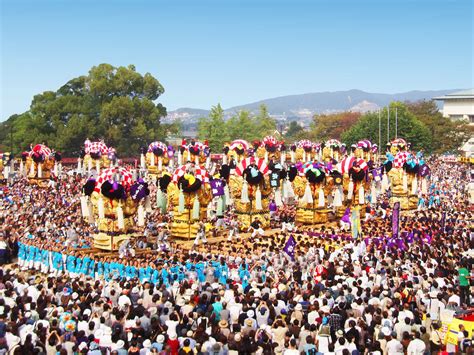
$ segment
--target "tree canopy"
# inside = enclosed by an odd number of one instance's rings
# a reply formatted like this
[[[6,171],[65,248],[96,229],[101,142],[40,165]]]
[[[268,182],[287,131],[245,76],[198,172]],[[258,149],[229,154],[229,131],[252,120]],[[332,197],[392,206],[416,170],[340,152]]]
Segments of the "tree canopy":
[[[93,140],[103,139],[107,145],[115,147],[120,154],[137,154],[141,146],[145,146],[151,141],[164,139],[168,133],[178,129],[172,125],[162,125],[159,120],[166,115],[166,109],[162,104],[154,102],[164,93],[164,88],[157,79],[148,73],[143,75],[137,72],[132,64],[127,67],[115,67],[109,64],[101,64],[91,68],[88,74],[70,80],[56,91],[47,91],[34,96],[29,111],[18,115],[14,115],[0,125],[0,144],[9,147],[11,129],[14,152],[28,149],[30,144],[44,142],[53,148],[66,154],[77,154],[86,138]]]
[[[390,105],[390,113],[386,107],[380,111],[381,125],[381,141],[383,147],[387,142],[387,124],[388,116],[390,119],[390,127],[389,140],[396,138],[396,115],[398,118],[398,136],[405,139],[412,144],[412,149],[423,149],[430,152],[432,151],[432,142],[429,129],[408,109],[407,105],[400,102],[392,102]],[[379,114],[376,112],[371,112],[364,115],[348,130],[341,135],[341,139],[348,145],[355,143],[360,140],[367,139],[378,144],[379,140]]]
[[[198,136],[200,140],[208,140],[210,147],[213,152],[220,152],[226,142],[238,139],[243,139],[248,141],[259,140],[268,135],[274,135],[276,130],[276,123],[274,119],[269,116],[267,109],[265,105],[261,105],[257,115],[253,115],[247,111],[242,110],[235,114],[226,121],[224,118],[224,112],[219,103],[217,106],[212,107],[211,111],[208,116],[200,119],[198,125]]]
[[[441,115],[434,101],[423,101],[413,102],[392,102],[389,109],[384,107],[380,112],[381,128],[381,143],[383,147],[387,142],[387,127],[388,117],[390,117],[390,129],[389,140],[396,138],[396,117],[398,117],[398,137],[404,138],[412,144],[413,149],[422,149],[430,153],[454,152],[474,133],[473,128],[467,122],[453,121]],[[349,112],[343,112],[329,115],[315,115],[309,131],[305,133],[307,138],[317,141],[324,141],[330,138],[339,139],[349,145],[363,139],[368,139],[375,143],[379,144],[379,112],[369,112],[364,114]]]
[[[349,129],[358,121],[361,116],[361,114],[357,112],[339,112],[341,113],[316,115],[313,117],[313,121],[311,125],[311,129],[309,134],[311,139],[318,141],[325,141],[332,138],[340,140],[343,132]]]
[[[411,102],[406,103],[408,110],[418,118],[429,130],[431,143],[430,151],[434,153],[454,152],[466,141],[474,134],[474,128],[464,121],[453,121],[448,117],[444,117],[438,109],[434,101],[421,100],[423,101]]]
[[[34,96],[28,111],[20,114],[15,114],[0,124],[0,150],[10,150],[11,145],[14,154],[28,149],[31,144],[43,143],[70,156],[77,155],[86,139],[96,140],[103,139],[107,145],[115,147],[122,156],[137,155],[140,148],[155,140],[165,140],[169,134],[178,135],[182,123],[161,124],[159,120],[166,115],[166,107],[156,102],[165,90],[158,80],[148,73],[143,75],[137,72],[133,65],[116,67],[106,63],[91,68],[87,74],[70,80],[56,91],[46,91]],[[453,121],[442,116],[433,100],[413,102],[391,102],[390,107],[390,139],[395,138],[395,121],[396,109],[398,114],[398,137],[402,137],[411,142],[414,149],[423,149],[431,153],[455,152],[474,132],[467,122]],[[256,114],[244,110],[237,112],[227,119],[221,106],[214,106],[209,115],[199,120],[198,135],[200,140],[208,140],[213,152],[220,152],[225,142],[240,139],[250,141],[259,140],[268,135],[277,135],[277,123],[269,114],[266,106],[262,104]],[[379,142],[379,112],[366,113],[342,112],[334,114],[315,115],[308,131],[293,121],[286,126],[284,137],[289,143],[302,139],[309,139],[320,142],[332,138],[340,139],[349,145],[363,139],[369,139],[375,143]],[[387,141],[387,124],[388,108],[380,110],[382,147]]]

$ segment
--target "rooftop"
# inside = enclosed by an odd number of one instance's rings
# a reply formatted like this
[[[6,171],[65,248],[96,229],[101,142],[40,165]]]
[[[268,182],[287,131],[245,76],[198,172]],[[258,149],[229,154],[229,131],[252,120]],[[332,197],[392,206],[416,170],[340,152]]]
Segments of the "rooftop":
[[[472,89],[468,89],[452,93],[442,96],[432,98],[435,100],[441,100],[460,99],[474,99],[474,88],[470,88]]]

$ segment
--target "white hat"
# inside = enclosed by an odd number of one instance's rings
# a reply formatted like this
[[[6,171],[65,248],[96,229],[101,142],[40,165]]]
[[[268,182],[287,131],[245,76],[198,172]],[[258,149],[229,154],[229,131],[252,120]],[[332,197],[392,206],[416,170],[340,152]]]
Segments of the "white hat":
[[[160,344],[164,343],[165,339],[165,336],[162,334],[161,334],[157,336],[156,342]]]
[[[252,310],[248,310],[246,313],[249,318],[253,318],[254,316],[254,311]]]
[[[186,303],[184,299],[185,298],[179,298],[176,303],[177,306],[183,307]]]
[[[150,307],[148,310],[150,314],[150,316],[152,316],[156,314],[157,314],[157,307]]]
[[[78,293],[76,292],[75,291],[72,295],[72,299],[75,300],[79,297]]]
[[[136,286],[132,288],[131,292],[134,293],[139,293],[139,291],[138,286],[137,288]]]
[[[85,342],[81,342],[78,347],[79,350],[83,350],[83,349],[87,348],[87,344]]]
[[[381,330],[382,334],[385,336],[390,336],[391,334],[391,330],[387,327],[383,327]]]
[[[112,350],[117,350],[124,347],[125,345],[124,341],[122,340],[118,340],[116,344],[112,344]]]
[[[302,306],[299,302],[295,307],[295,310],[300,311],[302,310]]]
[[[91,310],[90,309],[86,309],[83,311],[83,315],[90,316],[91,314]]]
[[[150,348],[151,346],[151,341],[148,339],[146,339],[143,343],[143,347],[146,348]]]
[[[324,306],[320,308],[322,312],[326,313],[330,313],[330,309],[329,306]]]
[[[102,329],[98,328],[100,329],[97,329],[94,333],[94,338],[97,339],[98,339],[103,336],[104,333]]]

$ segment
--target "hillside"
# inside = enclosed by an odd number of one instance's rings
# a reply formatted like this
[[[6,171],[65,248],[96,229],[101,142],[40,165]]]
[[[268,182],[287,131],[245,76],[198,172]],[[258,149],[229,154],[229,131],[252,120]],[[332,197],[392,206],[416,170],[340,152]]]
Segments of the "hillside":
[[[265,104],[268,108],[268,112],[277,119],[285,121],[294,120],[298,120],[307,124],[315,113],[331,113],[343,111],[347,111],[364,112],[377,110],[379,108],[385,106],[392,101],[416,101],[444,95],[458,90],[459,89],[448,90],[414,91],[393,94],[375,93],[371,93],[354,89],[354,90],[312,93],[293,95],[271,98],[229,108],[225,110],[226,117],[230,117],[235,113],[241,110],[246,110],[252,112],[257,112],[261,104]],[[189,108],[180,108],[180,109],[169,112],[165,121],[171,121],[180,120],[187,129],[192,129],[197,123],[199,118],[208,115],[208,110]]]

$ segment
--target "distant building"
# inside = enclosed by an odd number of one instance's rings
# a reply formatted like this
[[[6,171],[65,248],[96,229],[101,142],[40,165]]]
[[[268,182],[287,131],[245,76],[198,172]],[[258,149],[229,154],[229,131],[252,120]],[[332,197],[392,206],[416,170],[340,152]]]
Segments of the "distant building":
[[[464,157],[469,158],[473,158],[474,156],[474,138],[470,138],[467,142],[466,141],[460,149]]]
[[[448,117],[453,120],[463,120],[467,121],[471,124],[474,124],[474,89],[467,89],[469,90],[460,91],[445,95],[446,96],[435,97],[432,99],[439,101],[443,101],[443,108],[442,112],[444,117]]]
[[[197,139],[197,131],[182,131],[180,135],[178,136],[170,136],[165,139],[169,142],[168,143],[174,146],[180,146],[182,142],[182,139],[190,140]]]

